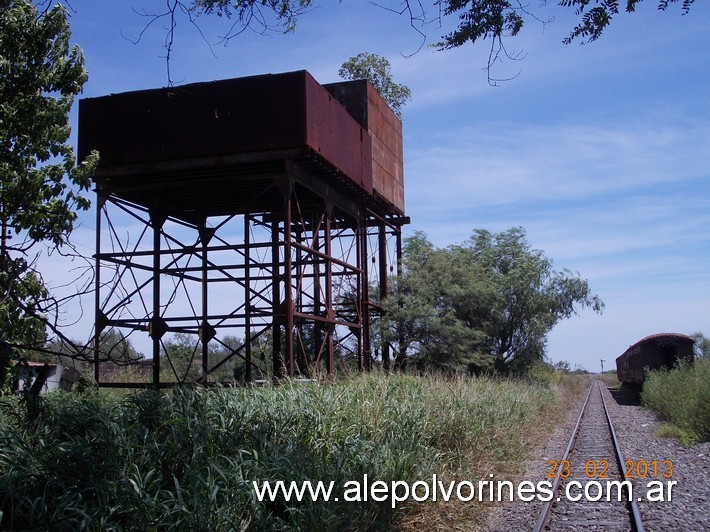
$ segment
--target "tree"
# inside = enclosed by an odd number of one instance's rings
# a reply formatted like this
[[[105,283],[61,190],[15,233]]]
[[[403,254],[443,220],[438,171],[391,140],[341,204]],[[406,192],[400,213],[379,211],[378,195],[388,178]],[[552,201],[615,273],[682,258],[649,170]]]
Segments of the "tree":
[[[561,373],[568,373],[571,371],[571,367],[568,361],[557,361],[553,366],[554,370]]]
[[[531,21],[544,25],[553,21],[554,17],[541,18],[530,5],[509,0],[430,0],[430,2],[403,0],[396,9],[370,2],[389,11],[394,11],[408,18],[411,26],[422,35],[422,47],[429,38],[425,32],[432,27],[440,28],[450,26],[449,19],[458,21],[454,30],[441,37],[435,46],[441,50],[455,48],[468,43],[475,44],[481,41],[489,41],[489,55],[487,67],[489,83],[496,85],[499,80],[491,77],[491,67],[503,58],[522,59],[522,54],[508,51],[505,44],[508,38],[517,36],[526,24]],[[178,0],[167,0],[167,10],[162,13],[142,13],[150,18],[149,25],[161,18],[169,18],[168,31],[165,41],[168,65],[173,44],[178,15],[183,14],[192,24],[196,24],[199,16],[212,14],[229,19],[230,26],[222,41],[227,41],[249,28],[260,32],[279,31],[287,32],[295,30],[298,19],[318,3],[313,0]],[[558,5],[565,9],[573,9],[579,20],[563,43],[568,44],[579,39],[588,42],[596,41],[620,11],[619,0],[558,0]],[[658,0],[658,9],[664,11],[675,3],[681,4],[681,10],[684,14],[689,12],[695,0]],[[628,0],[621,7],[630,14],[642,0]],[[546,6],[548,2],[542,1],[540,7]]]
[[[101,335],[99,341],[100,345],[99,349],[103,356],[118,364],[129,364],[137,362],[144,359],[144,355],[136,350],[129,339],[120,330],[111,328],[104,331]]]
[[[400,365],[406,355],[426,366],[474,371],[489,369],[523,371],[534,362],[544,359],[547,334],[562,319],[570,317],[578,308],[589,307],[600,313],[604,305],[598,296],[591,294],[587,281],[566,270],[559,272],[552,268],[552,261],[541,251],[531,249],[523,228],[513,228],[497,234],[477,229],[471,238],[462,244],[436,249],[422,232],[406,239],[403,261],[404,275],[397,282],[396,292],[387,302],[390,341],[403,337],[407,340],[400,347]]]
[[[202,376],[202,342],[197,336],[186,333],[177,333],[164,342],[164,350],[162,367],[170,374],[169,379],[175,379],[181,382],[187,380],[199,380]],[[218,340],[213,340],[208,345],[209,366],[213,368],[216,364],[223,363],[216,371],[210,374],[210,378],[219,381],[236,379],[237,374],[241,377],[244,373],[245,364],[243,358],[233,353],[239,352],[244,340],[232,335],[228,335]],[[222,363],[225,359],[230,359],[226,362]]]
[[[490,43],[489,57],[487,67],[490,83],[495,85],[498,80],[491,78],[490,72],[492,65],[503,57],[510,59],[521,59],[521,54],[508,52],[503,39],[517,36],[527,21],[532,20],[544,24],[552,22],[554,18],[540,19],[527,5],[507,0],[444,0],[441,4],[441,13],[438,18],[456,16],[459,21],[458,27],[444,37],[437,45],[441,50],[455,48],[468,43],[474,44],[478,41],[488,39]],[[581,19],[570,32],[569,36],[562,41],[568,45],[579,38],[588,43],[597,40],[619,11],[619,2],[615,0],[559,0],[558,5],[565,8],[572,8]],[[627,0],[625,10],[631,14],[642,0]],[[677,3],[681,0],[659,0],[658,9],[664,11],[673,3]],[[687,14],[694,0],[682,0],[682,11]]]
[[[465,246],[472,255],[472,260],[483,266],[498,295],[496,308],[489,323],[488,333],[492,341],[492,353],[500,367],[514,363],[520,367],[543,357],[547,334],[557,322],[576,313],[577,306],[588,307],[600,313],[604,305],[599,297],[591,294],[587,281],[567,270],[558,273],[552,267],[552,261],[541,251],[532,249],[527,241],[524,229],[519,227],[497,234],[478,229]]]
[[[703,333],[699,332],[695,332],[691,335],[695,340],[694,350],[697,358],[710,356],[710,338],[706,337]]]
[[[529,5],[507,0],[431,0],[433,9],[428,10],[424,2],[404,0],[399,9],[399,14],[406,14],[412,22],[422,26],[434,20],[441,22],[444,17],[456,18],[459,22],[457,29],[444,36],[441,44],[446,47],[454,47],[481,39],[499,39],[507,35],[514,36],[522,29],[527,17],[540,21],[530,10]],[[170,3],[181,5],[183,9],[199,14],[204,13],[230,17],[232,13],[236,13],[240,22],[245,25],[255,21],[268,28],[266,21],[269,10],[276,18],[277,23],[289,31],[295,29],[297,19],[315,4],[314,0],[192,0],[190,5],[174,0]],[[581,19],[565,42],[580,38],[593,41],[599,38],[615,16],[619,14],[619,0],[559,0],[558,5],[565,8],[572,8]],[[658,10],[665,11],[672,3],[680,3],[682,12],[688,13],[695,0],[658,0]],[[627,0],[623,8],[628,13],[634,12],[641,0]]]
[[[196,336],[185,333],[177,333],[163,342],[164,351],[162,357],[166,363],[160,363],[170,373],[172,378],[181,382],[187,380],[195,380],[200,377],[201,365],[201,347],[200,340]]]
[[[397,116],[401,119],[401,109],[411,97],[411,91],[407,86],[395,83],[390,72],[391,65],[387,59],[379,55],[362,52],[344,62],[338,72],[340,77],[347,80],[365,79],[369,81],[388,104]]]
[[[89,189],[90,177],[97,160],[96,153],[77,167],[73,149],[68,143],[70,132],[68,114],[75,96],[80,93],[87,77],[80,48],[70,46],[70,33],[66,9],[60,6],[45,9],[41,12],[28,0],[0,0],[0,148],[0,222],[2,229],[0,240],[0,342],[4,350],[39,347],[45,343],[46,326],[52,329],[56,323],[51,314],[56,311],[57,301],[52,299],[35,267],[34,247],[41,242],[56,250],[67,243],[79,210],[88,209],[89,201],[80,194]]]
[[[220,38],[220,42],[225,44],[248,28],[263,34],[275,31],[287,33],[295,29],[298,17],[307,12],[315,0],[166,0],[164,11],[158,12],[140,11],[139,14],[147,18],[148,22],[133,43],[138,43],[149,26],[160,20],[165,20],[167,29],[164,41],[168,83],[172,85],[170,63],[178,22],[181,16],[185,17],[191,25],[196,27],[208,46],[212,46],[206,39],[196,19],[203,15],[214,15],[229,21],[229,28]]]
[[[434,247],[421,231],[406,239],[403,251],[403,277],[394,279],[395,286],[394,294],[385,301],[385,323],[390,323],[383,333],[384,339],[393,343],[400,342],[394,366],[402,368],[409,359],[420,368],[427,367],[446,370],[469,369],[473,371],[492,368],[492,362],[488,348],[487,323],[495,296],[482,268],[466,259],[458,249],[450,248],[442,250]]]
[[[308,10],[314,4],[313,0],[193,0],[192,5],[188,8],[198,14],[202,13],[209,14],[215,13],[219,16],[231,19],[234,14],[241,25],[245,27],[256,23],[261,25],[265,31],[278,26],[285,31],[294,31],[296,24],[297,18]],[[180,2],[174,2],[174,4],[186,6]],[[270,15],[275,22],[269,21]],[[229,34],[224,39],[231,38]]]
[[[233,335],[227,335],[222,338],[211,342],[209,348],[209,353],[211,364],[223,363],[212,375],[216,381],[232,380],[243,381],[246,373],[246,362],[244,358],[244,339]]]

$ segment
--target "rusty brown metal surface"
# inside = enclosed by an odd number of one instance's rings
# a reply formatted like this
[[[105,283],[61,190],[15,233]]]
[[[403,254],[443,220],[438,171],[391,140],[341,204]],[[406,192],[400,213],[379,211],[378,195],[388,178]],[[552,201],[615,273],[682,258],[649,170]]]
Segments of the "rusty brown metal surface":
[[[368,133],[372,140],[372,158],[373,194],[393,206],[398,214],[404,214],[404,191],[402,123],[371,84],[365,80],[357,80],[323,85],[348,111]]]
[[[282,166],[286,157],[307,160],[313,154],[321,165],[323,178],[338,188],[348,180],[360,194],[372,195],[372,147],[370,137],[340,104],[306,70],[283,74],[257,76],[118,94],[81,100],[79,122],[79,154],[81,158],[94,149],[98,149],[102,157],[97,176],[110,175],[115,183],[131,175],[135,182],[130,200],[143,204],[138,184],[159,180],[160,168],[182,176],[186,198],[192,196],[191,179],[201,188],[200,178],[220,173],[231,175],[236,182],[267,167]]]
[[[342,171],[369,193],[372,194],[372,146],[370,138],[363,129],[333,96],[309,75],[306,78],[306,109],[305,116],[307,145],[322,157]]]
[[[356,195],[372,196],[398,214],[404,214],[402,124],[372,86],[363,80],[322,86],[305,71],[257,76],[167,88],[138,91],[81,100],[79,122],[79,156],[83,157],[95,148],[102,154],[97,177],[111,177],[114,190],[127,189],[126,199],[145,205],[154,198],[155,189],[165,189],[164,177],[168,175],[174,195],[182,194],[181,209],[205,209],[199,205],[190,204],[193,198],[213,188],[214,178],[232,190],[255,177],[271,178],[282,170],[284,160],[308,161],[326,184]]]
[[[641,385],[645,381],[647,370],[670,369],[680,361],[687,364],[693,364],[695,358],[694,351],[694,338],[685,334],[673,333],[659,333],[645,337],[629,347],[623,354],[616,358],[617,376],[621,382],[630,383]]]

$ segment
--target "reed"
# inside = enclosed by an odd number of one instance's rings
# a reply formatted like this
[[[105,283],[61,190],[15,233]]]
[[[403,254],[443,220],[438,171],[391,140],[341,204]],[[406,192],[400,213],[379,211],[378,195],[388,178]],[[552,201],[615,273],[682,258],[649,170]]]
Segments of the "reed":
[[[335,481],[337,487],[367,475],[369,479],[413,481],[430,478],[433,474],[474,480],[488,474],[492,467],[501,472],[522,460],[534,429],[549,421],[549,411],[555,406],[555,394],[546,385],[479,378],[369,374],[354,376],[332,384],[289,383],[279,386],[203,390],[182,388],[166,393],[146,391],[119,399],[92,388],[81,394],[56,393],[43,399],[39,418],[30,423],[16,399],[4,399],[0,419],[0,527],[14,529],[274,530],[389,529],[410,512],[423,511],[410,503],[392,511],[390,501],[340,502],[257,502],[251,481],[278,480]]]

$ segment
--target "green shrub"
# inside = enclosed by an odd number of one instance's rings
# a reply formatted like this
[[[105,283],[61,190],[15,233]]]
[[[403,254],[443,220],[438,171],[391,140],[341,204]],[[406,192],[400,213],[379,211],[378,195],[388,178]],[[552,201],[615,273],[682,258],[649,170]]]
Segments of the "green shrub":
[[[662,370],[650,372],[647,376],[641,396],[643,404],[654,410],[664,419],[675,425],[683,436],[682,440],[686,443],[691,443],[695,441],[710,441],[710,358],[700,358],[694,366],[682,365],[671,370]]]

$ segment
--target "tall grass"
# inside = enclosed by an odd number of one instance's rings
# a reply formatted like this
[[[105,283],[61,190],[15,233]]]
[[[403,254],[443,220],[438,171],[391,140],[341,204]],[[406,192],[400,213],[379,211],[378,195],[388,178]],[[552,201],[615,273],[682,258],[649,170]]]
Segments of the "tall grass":
[[[109,529],[250,530],[390,529],[407,507],[391,510],[389,501],[341,502],[257,502],[251,481],[278,480],[336,481],[336,487],[361,478],[414,481],[428,478],[433,473],[455,476],[483,476],[494,470],[504,470],[522,458],[533,428],[543,425],[554,402],[554,394],[545,386],[482,379],[368,375],[329,385],[289,384],[278,387],[202,390],[178,389],[168,395],[150,391],[119,400],[92,389],[83,394],[54,394],[43,400],[40,418],[30,423],[17,400],[4,400],[0,416],[0,528],[39,530]]]
[[[699,441],[710,441],[710,358],[705,357],[698,360],[694,366],[682,365],[671,370],[662,370],[650,372],[647,376],[641,396],[643,404],[656,411],[664,419],[670,422],[676,428],[670,432],[675,433],[683,443],[689,444]]]

